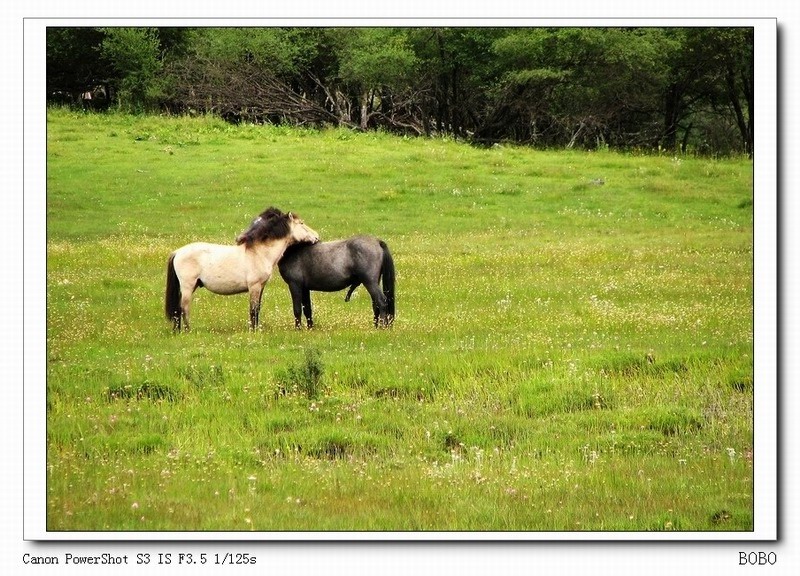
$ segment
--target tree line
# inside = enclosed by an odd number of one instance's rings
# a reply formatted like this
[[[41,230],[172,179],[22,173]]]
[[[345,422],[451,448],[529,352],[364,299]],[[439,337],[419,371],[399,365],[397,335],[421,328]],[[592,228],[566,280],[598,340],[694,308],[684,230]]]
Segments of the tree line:
[[[413,135],[448,134],[486,145],[507,140],[542,147],[641,149],[708,154],[753,154],[753,28],[725,27],[580,27],[546,28],[439,27],[376,28],[372,27],[204,28],[51,27],[47,29],[47,101],[87,107],[188,114],[212,113],[234,122],[265,122],[315,126],[332,125]]]

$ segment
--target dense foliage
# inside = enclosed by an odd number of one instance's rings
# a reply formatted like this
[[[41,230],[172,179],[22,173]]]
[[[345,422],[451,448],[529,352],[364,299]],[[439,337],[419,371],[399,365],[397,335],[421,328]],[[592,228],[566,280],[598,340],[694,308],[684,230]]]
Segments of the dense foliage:
[[[49,28],[47,36],[48,100],[97,107],[115,106],[127,110],[159,110],[177,113],[213,113],[232,121],[344,126],[419,135],[450,134],[484,143],[510,140],[541,146],[639,148],[716,154],[753,153],[753,30],[746,28],[456,28]]]

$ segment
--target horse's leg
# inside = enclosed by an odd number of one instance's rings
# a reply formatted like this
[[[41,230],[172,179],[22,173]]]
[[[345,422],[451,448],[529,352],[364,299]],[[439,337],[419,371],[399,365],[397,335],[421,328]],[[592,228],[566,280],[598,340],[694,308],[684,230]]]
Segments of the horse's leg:
[[[180,330],[181,316],[183,320],[184,330],[188,332],[190,328],[189,318],[190,314],[190,307],[193,291],[193,290],[181,288],[181,300],[180,307],[181,309],[180,316],[176,318],[177,329]]]
[[[182,312],[178,310],[178,313],[171,318],[172,322],[173,329],[173,333],[180,333],[181,329],[181,320]]]
[[[379,322],[382,326],[387,324],[387,318],[386,313],[387,305],[386,298],[377,282],[373,283],[364,283],[364,284],[372,299],[374,316],[374,324],[377,329]]]
[[[345,302],[349,302],[353,293],[360,284],[361,283],[357,282],[350,286],[345,298]]]
[[[312,329],[313,327],[312,310],[310,294],[310,290],[304,287],[302,293],[302,301],[303,311],[307,321],[307,325],[308,329]]]
[[[302,288],[300,284],[290,284],[289,286],[293,307],[293,312],[295,320],[295,329],[301,329],[301,310]]]
[[[251,330],[257,330],[259,323],[259,316],[261,301],[263,290],[263,285],[257,284],[250,287],[249,291],[250,299],[250,316]]]
[[[173,333],[180,333],[181,329],[183,310],[179,299],[179,305],[178,303],[179,308],[172,316]]]

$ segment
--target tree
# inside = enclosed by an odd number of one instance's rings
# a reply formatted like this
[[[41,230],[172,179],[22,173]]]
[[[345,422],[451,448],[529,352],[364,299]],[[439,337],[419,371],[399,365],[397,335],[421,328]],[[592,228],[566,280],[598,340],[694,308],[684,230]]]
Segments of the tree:
[[[753,153],[754,132],[753,117],[754,93],[753,28],[704,28],[693,30],[686,47],[690,53],[702,52],[709,55],[707,60],[701,94],[711,108],[724,123],[724,118],[732,118],[739,132],[742,150],[749,155]]]
[[[100,52],[110,63],[115,75],[119,105],[132,109],[143,108],[147,109],[155,107],[163,95],[163,78],[159,75],[162,66],[160,42],[157,28],[103,28],[104,37],[100,45]]]
[[[48,100],[75,105],[80,101],[81,95],[100,85],[106,85],[112,75],[111,65],[98,50],[104,34],[96,28],[82,27],[78,28],[48,27],[46,31],[46,83]]]
[[[518,29],[497,40],[492,47],[503,72],[494,88],[489,114],[477,134],[484,139],[512,138],[546,145],[559,143],[570,147],[580,144],[594,147],[599,143],[627,146],[641,144],[649,138],[654,129],[653,115],[659,108],[658,89],[665,67],[660,56],[658,33],[648,29],[565,28],[551,29]]]
[[[181,113],[192,111],[215,113],[231,121],[286,122],[301,125],[335,124],[364,130],[381,128],[396,132],[431,135],[445,133],[480,143],[507,139],[539,146],[643,148],[721,153],[752,152],[754,125],[753,29],[744,28],[468,28],[180,28],[48,28],[47,41],[48,99],[80,103],[80,96],[100,87],[123,108]]]
[[[667,59],[669,70],[664,86],[664,128],[659,144],[663,149],[674,150],[678,147],[677,137],[679,132],[684,131],[680,147],[685,150],[692,142],[699,148],[730,151],[737,150],[752,154],[753,134],[752,114],[753,106],[753,31],[748,28],[679,28],[665,31],[670,40],[670,48]],[[737,145],[727,136],[716,136],[726,132],[730,122],[738,129],[740,141]]]
[[[306,124],[334,123],[337,119],[304,90],[309,84],[298,81],[313,55],[313,49],[303,49],[303,43],[293,29],[262,29],[226,28],[193,30],[187,37],[183,54],[171,59],[164,67],[169,86],[164,105],[174,112],[196,111],[216,114],[230,121],[240,121]]]
[[[480,124],[485,111],[487,90],[492,84],[498,72],[491,48],[495,39],[508,33],[505,29],[491,28],[419,28],[409,31],[410,41],[419,60],[416,85],[416,91],[425,133],[449,133],[465,137],[471,135]]]
[[[392,97],[409,88],[416,63],[416,56],[408,44],[406,29],[376,28],[332,29],[331,36],[338,63],[337,80],[341,82],[339,89],[343,89],[352,96],[358,106],[358,125],[363,131],[368,128],[372,116],[390,110]],[[340,117],[345,118],[350,115],[342,109],[341,98],[333,97],[333,103],[338,109]]]

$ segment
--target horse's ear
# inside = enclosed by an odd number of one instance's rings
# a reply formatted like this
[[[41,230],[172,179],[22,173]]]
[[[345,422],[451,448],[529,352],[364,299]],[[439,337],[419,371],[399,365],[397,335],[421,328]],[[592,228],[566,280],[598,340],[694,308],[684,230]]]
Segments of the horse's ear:
[[[289,220],[294,220],[295,218],[292,212],[288,212],[288,214],[287,215]]]

